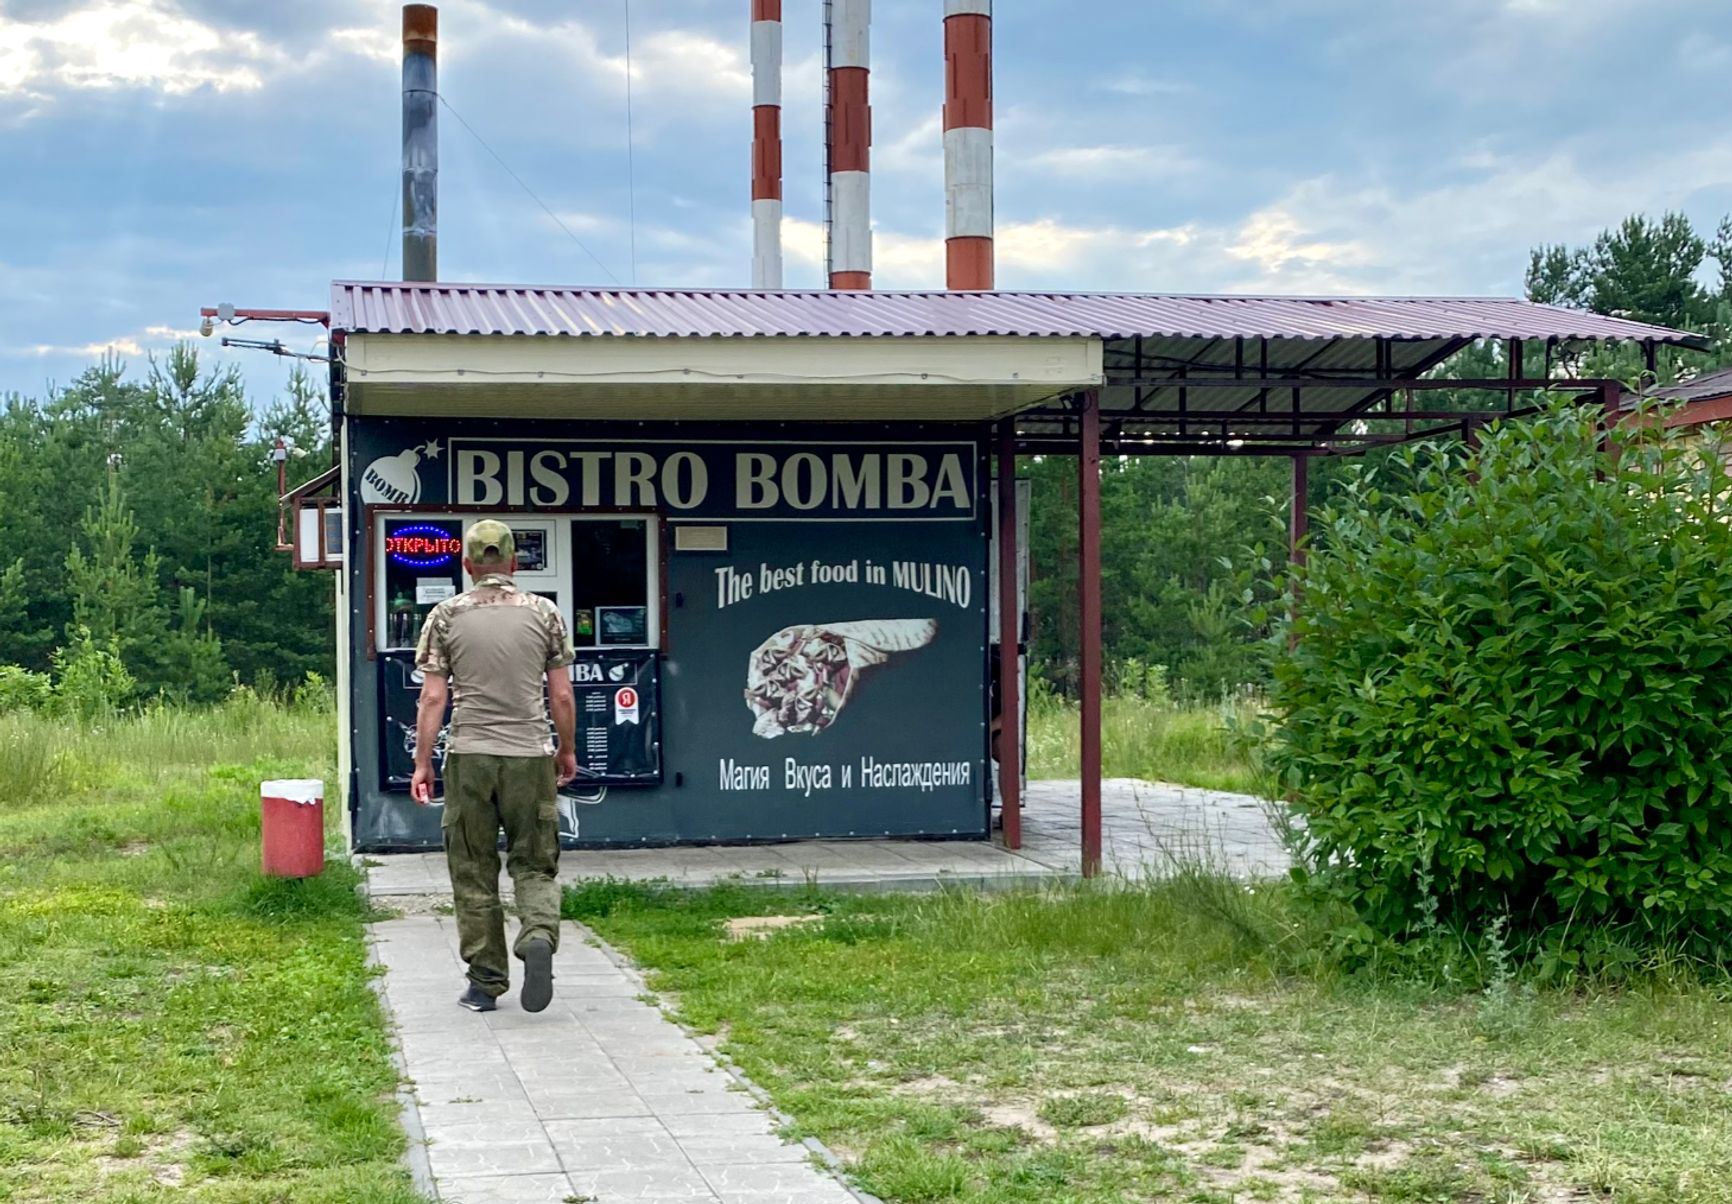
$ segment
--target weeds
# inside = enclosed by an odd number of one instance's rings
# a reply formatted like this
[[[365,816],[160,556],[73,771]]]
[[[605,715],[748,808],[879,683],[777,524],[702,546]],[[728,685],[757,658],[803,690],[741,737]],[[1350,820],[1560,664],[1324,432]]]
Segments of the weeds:
[[[1532,984],[1518,981],[1516,968],[1506,939],[1509,923],[1507,915],[1494,920],[1484,935],[1481,950],[1483,986],[1478,1006],[1478,1017],[1481,1028],[1489,1038],[1506,1035],[1529,1022],[1535,996]]]
[[[1068,1096],[1059,1096],[1046,1100],[1039,1109],[1039,1118],[1058,1128],[1078,1128],[1102,1126],[1121,1119],[1128,1114],[1129,1106],[1124,1096],[1102,1092],[1091,1092]]]
[[[1149,697],[1127,692],[1102,699],[1102,754],[1106,776],[1133,778],[1255,794],[1265,785],[1252,745],[1239,734],[1255,715],[1249,704],[1225,703],[1217,707],[1177,705],[1161,694]],[[1076,706],[1057,697],[1036,678],[1031,681],[1028,722],[1029,776],[1036,778],[1070,778],[1078,775],[1080,728]]]
[[[44,738],[37,724],[8,716],[0,716],[0,764],[6,767],[0,775],[0,808],[25,805],[47,801],[66,788],[67,768],[66,755]]]
[[[1732,1169],[1732,1058],[1724,1043],[1732,986],[1699,967],[1671,964],[1669,976],[1600,991],[1581,978],[1547,988],[1502,927],[1468,937],[1443,925],[1403,946],[1344,942],[1352,915],[1314,903],[1295,883],[1237,884],[1193,863],[1156,882],[920,896],[771,896],[738,886],[708,893],[600,883],[567,893],[566,908],[633,953],[695,1028],[723,1034],[723,1047],[802,1129],[849,1153],[850,1171],[884,1200],[1016,1204],[1128,1199],[1231,1200],[1530,1201],[1587,1197],[1638,1204],[1719,1204]],[[719,939],[733,915],[818,912],[827,918],[745,943]]]
[[[0,759],[14,748],[53,750],[37,760],[7,759],[0,793],[0,956],[11,988],[0,1004],[0,1200],[130,1204],[172,1188],[192,1199],[219,1201],[365,1200],[370,1204],[413,1204],[390,1094],[396,1084],[375,996],[369,988],[356,874],[340,860],[307,882],[266,881],[258,870],[258,781],[279,776],[332,778],[330,722],[313,708],[244,695],[204,712],[162,707],[85,724],[60,723],[30,712],[0,715]]]
[[[148,789],[207,765],[253,766],[263,760],[301,774],[310,763],[321,768],[331,759],[331,723],[317,694],[308,694],[306,703],[286,707],[244,691],[218,707],[200,710],[157,704],[136,714],[78,722],[27,711],[0,714],[0,799],[0,809],[69,800],[123,781]]]

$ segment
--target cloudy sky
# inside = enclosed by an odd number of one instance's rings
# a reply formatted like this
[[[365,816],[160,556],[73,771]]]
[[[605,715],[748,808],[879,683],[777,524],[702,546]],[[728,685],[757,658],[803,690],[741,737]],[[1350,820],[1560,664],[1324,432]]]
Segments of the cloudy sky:
[[[1732,208],[1732,3],[1710,0],[1003,0],[997,5],[999,274],[1002,287],[1216,292],[1501,294],[1519,291],[1528,248],[1539,241],[1581,241],[1633,211],[1681,210],[1708,228]],[[398,275],[399,4],[358,0],[0,0],[0,389],[38,395],[111,347],[135,364],[192,330],[200,304],[325,309],[330,279]],[[441,276],[454,280],[740,286],[749,276],[747,0],[635,0],[630,7],[632,138],[626,137],[627,0],[447,0],[441,6]],[[874,46],[876,282],[891,289],[942,286],[940,0],[876,0]],[[789,285],[820,284],[821,125],[816,0],[786,0]],[[256,355],[240,361],[261,397],[280,386],[282,364]],[[500,158],[560,217],[557,223],[511,178]]]

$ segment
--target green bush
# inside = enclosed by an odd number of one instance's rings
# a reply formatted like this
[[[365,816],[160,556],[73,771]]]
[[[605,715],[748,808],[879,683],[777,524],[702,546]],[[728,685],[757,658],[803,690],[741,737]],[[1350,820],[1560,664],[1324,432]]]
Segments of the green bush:
[[[51,678],[46,674],[36,673],[15,665],[0,665],[0,714],[22,711],[37,711],[45,709],[52,700],[53,692]]]
[[[117,642],[110,640],[106,646],[96,642],[88,629],[80,627],[73,630],[69,644],[55,652],[55,710],[81,720],[90,720],[111,716],[131,701],[137,691],[136,682],[123,663]]]
[[[1449,925],[1474,933],[1507,916],[1512,941],[1542,942],[1568,959],[1611,926],[1718,950],[1732,925],[1732,492],[1717,449],[1690,444],[1651,425],[1621,430],[1616,451],[1604,450],[1593,412],[1557,408],[1536,419],[1490,429],[1479,451],[1424,447],[1393,467],[1414,482],[1401,497],[1380,497],[1377,471],[1361,471],[1318,517],[1309,565],[1297,578],[1300,600],[1292,648],[1279,636],[1272,701],[1284,724],[1273,755],[1303,826],[1304,855],[1318,883],[1382,933],[1399,936]]]

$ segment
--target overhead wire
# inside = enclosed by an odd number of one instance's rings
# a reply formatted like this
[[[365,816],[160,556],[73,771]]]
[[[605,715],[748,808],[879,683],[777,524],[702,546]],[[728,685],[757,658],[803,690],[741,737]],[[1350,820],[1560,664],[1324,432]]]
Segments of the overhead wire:
[[[390,256],[397,231],[399,209],[401,202],[401,191],[400,186],[393,189],[393,198],[382,264],[379,275],[379,280],[384,280],[389,269]]]
[[[510,166],[504,159],[449,102],[442,94],[436,93],[439,101],[463,127],[520,187],[589,258],[601,269],[614,284],[623,286],[621,281],[607,266],[566,224]]]

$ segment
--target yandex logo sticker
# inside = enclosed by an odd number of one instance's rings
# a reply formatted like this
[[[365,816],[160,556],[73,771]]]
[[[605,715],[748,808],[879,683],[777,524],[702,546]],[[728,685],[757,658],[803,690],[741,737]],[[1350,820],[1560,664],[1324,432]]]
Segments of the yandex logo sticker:
[[[640,723],[640,710],[639,695],[635,688],[629,686],[618,689],[614,695],[616,725]]]

